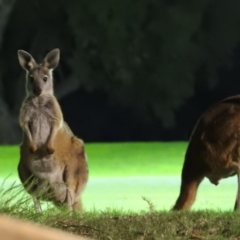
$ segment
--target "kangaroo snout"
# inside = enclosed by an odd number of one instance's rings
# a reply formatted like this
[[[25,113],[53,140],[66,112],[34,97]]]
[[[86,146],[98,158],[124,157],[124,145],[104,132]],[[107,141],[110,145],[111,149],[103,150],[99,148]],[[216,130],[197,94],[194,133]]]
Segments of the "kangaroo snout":
[[[39,87],[34,87],[33,90],[34,95],[38,96],[42,93],[42,89]]]

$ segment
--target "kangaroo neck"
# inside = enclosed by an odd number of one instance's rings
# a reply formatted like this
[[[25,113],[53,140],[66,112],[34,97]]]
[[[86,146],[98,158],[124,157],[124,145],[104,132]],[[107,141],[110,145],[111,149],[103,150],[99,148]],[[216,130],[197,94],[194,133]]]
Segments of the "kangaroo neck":
[[[25,99],[29,102],[31,102],[36,106],[41,106],[47,104],[48,102],[56,99],[54,95],[52,94],[42,94],[38,96],[31,95],[27,96],[27,99]]]

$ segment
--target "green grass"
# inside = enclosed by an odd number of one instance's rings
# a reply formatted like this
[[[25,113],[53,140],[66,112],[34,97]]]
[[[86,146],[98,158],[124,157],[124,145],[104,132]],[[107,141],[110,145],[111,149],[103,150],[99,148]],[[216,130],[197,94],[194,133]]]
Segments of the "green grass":
[[[16,177],[17,175],[17,164],[19,160],[19,148],[15,146],[0,146],[0,177],[6,177],[6,175],[12,175],[12,177]]]
[[[37,213],[33,210],[31,200],[24,195],[14,204],[11,199],[14,195],[16,190],[1,191],[0,208],[0,213],[8,214],[16,218],[25,219],[51,227],[55,228],[78,235],[82,235],[91,237],[97,240],[115,239],[120,240],[152,240],[169,239],[173,240],[184,239],[197,239],[220,240],[227,239],[236,240],[240,239],[240,212],[214,211],[186,211],[180,212],[156,211],[153,204],[147,199],[145,199],[148,205],[148,209],[137,213],[129,211],[121,211],[113,209],[107,209],[104,211],[90,211],[83,214],[70,214],[66,211],[61,211],[50,207],[42,214]]]
[[[196,201],[191,212],[169,212],[179,193],[181,170],[187,143],[183,142],[175,142],[171,143],[136,143],[86,144],[90,174],[89,181],[82,197],[86,212],[82,215],[70,215],[66,212],[57,210],[50,204],[45,204],[43,215],[35,213],[31,198],[22,190],[21,186],[15,187],[19,182],[17,174],[17,165],[19,157],[19,146],[0,146],[0,182],[10,175],[0,189],[0,213],[5,213],[20,218],[26,219],[77,234],[90,236],[96,239],[138,240],[173,239],[240,239],[240,213],[233,213],[232,209],[236,194],[236,185],[237,181],[235,177],[222,180],[218,187],[211,185],[207,179],[201,184]]]
[[[130,210],[136,212],[147,209],[147,205],[142,199],[143,196],[151,200],[158,210],[167,210],[172,207],[179,193],[181,169],[187,145],[187,142],[174,142],[168,143],[154,142],[152,143],[116,143],[86,144],[90,174],[87,186],[82,196],[84,207],[88,212],[94,209],[99,211],[103,211],[107,208],[112,208],[126,211]],[[232,209],[236,193],[236,187],[237,179],[233,177],[221,181],[219,186],[213,186],[206,178],[199,188],[197,200],[192,208],[196,210],[202,209],[227,210]],[[4,185],[5,190],[15,181],[19,183],[17,172],[17,167],[19,156],[19,150],[18,146],[0,146],[0,178],[4,179],[9,177]]]
[[[86,144],[86,148],[90,172],[90,176],[95,177],[137,176],[160,176],[179,175],[185,152],[187,146],[187,142],[179,142],[165,143],[157,142],[155,143],[115,143],[107,144],[109,143]],[[18,146],[0,146],[0,176],[4,176],[11,173],[13,177],[17,176],[16,168],[19,158],[19,150]]]
[[[166,210],[170,207],[169,202],[161,198],[162,193],[170,197],[168,191],[168,181],[171,186],[171,179],[158,177],[165,177],[174,176],[179,179],[182,163],[183,162],[186,143],[177,142],[175,143],[157,143],[116,143],[86,144],[86,149],[88,157],[89,171],[89,181],[86,189],[83,194],[83,201],[84,205],[87,210],[95,209],[99,210],[103,210],[108,207],[120,209],[137,211],[148,208],[142,200],[142,195],[157,201],[156,206]],[[17,168],[19,157],[19,146],[0,146],[0,177],[4,178],[9,177],[9,179],[5,184],[5,189],[14,179],[18,181]],[[177,195],[178,188],[175,192]],[[177,184],[176,188],[180,187]],[[160,201],[156,200],[160,198]]]
[[[174,175],[179,173],[179,165],[181,165],[183,161],[184,156],[186,147],[186,143],[177,142],[175,143],[156,143],[126,143],[104,144],[88,144],[86,149],[89,157],[89,165],[92,176],[99,176],[104,177],[109,176],[163,176]]]

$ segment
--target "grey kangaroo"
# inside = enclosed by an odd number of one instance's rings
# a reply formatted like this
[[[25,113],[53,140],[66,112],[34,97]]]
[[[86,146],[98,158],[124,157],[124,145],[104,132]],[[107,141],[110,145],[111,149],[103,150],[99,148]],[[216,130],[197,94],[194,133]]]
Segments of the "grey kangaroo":
[[[21,50],[18,51],[18,57],[20,65],[26,72],[26,89],[27,95],[21,106],[19,120],[23,133],[23,139],[20,148],[20,160],[18,166],[18,171],[19,177],[25,189],[33,198],[34,204],[36,211],[41,212],[40,200],[51,201],[57,206],[63,205],[67,206],[70,211],[82,211],[82,207],[80,195],[84,189],[88,179],[88,169],[86,156],[83,141],[74,135],[65,121],[59,104],[54,95],[52,71],[58,66],[60,55],[60,49],[55,49],[48,53],[41,64],[37,64],[31,55],[25,51]]]

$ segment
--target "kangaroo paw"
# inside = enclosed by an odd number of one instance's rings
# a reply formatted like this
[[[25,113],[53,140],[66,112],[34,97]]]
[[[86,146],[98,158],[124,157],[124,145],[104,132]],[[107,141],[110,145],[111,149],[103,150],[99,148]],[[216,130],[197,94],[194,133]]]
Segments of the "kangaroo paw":
[[[35,153],[37,151],[37,147],[33,144],[32,143],[29,147],[29,149],[31,153]]]
[[[53,154],[55,150],[54,149],[53,147],[49,146],[47,146],[46,150],[48,154]]]

